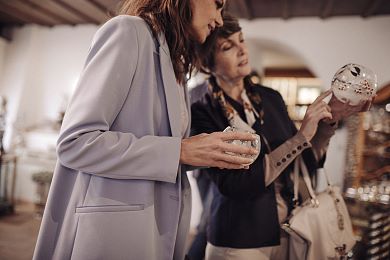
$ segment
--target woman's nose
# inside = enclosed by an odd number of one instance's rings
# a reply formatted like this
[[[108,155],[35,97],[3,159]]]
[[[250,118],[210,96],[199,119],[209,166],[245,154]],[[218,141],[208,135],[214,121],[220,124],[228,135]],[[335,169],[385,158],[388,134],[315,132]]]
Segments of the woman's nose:
[[[218,27],[222,27],[223,25],[222,11],[217,11],[217,16],[215,20],[216,26]]]
[[[241,56],[245,54],[246,52],[246,46],[242,43],[241,42],[238,46],[239,50],[239,55]]]

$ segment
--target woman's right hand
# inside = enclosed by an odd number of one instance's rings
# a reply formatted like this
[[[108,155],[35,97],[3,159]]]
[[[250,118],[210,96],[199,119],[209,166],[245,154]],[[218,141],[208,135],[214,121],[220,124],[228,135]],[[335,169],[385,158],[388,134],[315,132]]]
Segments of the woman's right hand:
[[[330,89],[322,94],[318,97],[316,99],[308,108],[304,117],[301,127],[299,131],[306,139],[306,140],[311,141],[317,130],[319,121],[323,119],[332,119],[331,109],[327,103],[322,100],[332,93]]]
[[[236,155],[232,155],[227,153],[234,153],[248,155],[254,155],[260,152],[252,148],[229,143],[226,141],[238,140],[256,140],[255,136],[249,133],[239,132],[216,132],[209,134],[202,134],[183,139],[181,143],[180,163],[195,166],[199,166],[214,167],[230,169],[242,169],[253,162],[252,159],[243,157]]]

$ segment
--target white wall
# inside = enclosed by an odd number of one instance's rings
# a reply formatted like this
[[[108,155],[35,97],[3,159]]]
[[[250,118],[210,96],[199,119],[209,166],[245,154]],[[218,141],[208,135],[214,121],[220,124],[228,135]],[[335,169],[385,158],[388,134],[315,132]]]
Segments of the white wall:
[[[390,82],[390,16],[365,19],[352,17],[344,18],[335,18],[324,20],[317,18],[296,18],[288,20],[272,19],[265,19],[250,21],[241,20],[241,23],[245,37],[258,41],[260,45],[272,46],[301,57],[303,61],[322,81],[325,86],[330,86],[331,79],[338,68],[350,62],[357,63],[368,67],[377,73],[379,86]]]
[[[9,98],[8,111],[8,126],[22,128],[37,126],[48,120],[54,120],[63,103],[63,99],[70,95],[80,73],[93,35],[98,27],[91,25],[85,25],[73,27],[69,26],[57,26],[52,28],[30,25],[14,30],[13,41],[9,43],[5,49],[3,76],[0,81],[0,93],[5,95]],[[9,135],[6,141],[6,148],[10,145]]]
[[[44,27],[32,25],[14,29],[12,41],[5,45],[0,42],[0,69],[3,63],[3,68],[0,72],[0,95],[5,95],[8,100],[7,128],[4,142],[6,150],[13,149],[11,140],[15,143],[17,130],[41,128],[40,132],[47,136],[46,140],[47,144],[41,144],[42,139],[33,138],[40,134],[33,132],[27,135],[27,140],[24,140],[33,151],[35,155],[46,152],[50,153],[45,163],[38,162],[36,158],[31,158],[27,155],[20,156],[20,161],[16,187],[16,199],[31,200],[36,198],[34,185],[31,180],[31,175],[38,171],[53,168],[52,160],[54,152],[56,130],[51,128],[52,122],[57,118],[58,112],[66,106],[68,97],[72,92],[85,61],[92,37],[98,27],[94,25]],[[47,146],[51,149],[40,149]]]

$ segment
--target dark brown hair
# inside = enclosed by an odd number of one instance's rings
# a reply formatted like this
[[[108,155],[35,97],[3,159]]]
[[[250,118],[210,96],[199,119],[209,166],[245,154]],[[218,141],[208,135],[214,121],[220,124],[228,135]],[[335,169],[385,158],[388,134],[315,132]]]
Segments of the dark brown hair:
[[[151,28],[156,38],[159,33],[164,33],[170,50],[170,54],[177,82],[184,83],[186,74],[192,72],[196,67],[196,69],[200,68],[200,59],[198,54],[200,51],[200,46],[201,45],[190,39],[189,28],[191,24],[192,16],[190,0],[123,0],[116,15],[122,14],[138,16],[144,19]]]
[[[233,34],[241,31],[242,29],[239,24],[238,19],[227,12],[223,12],[222,16],[223,20],[223,26],[216,29],[215,33],[209,37],[202,48],[201,63],[202,69],[201,67],[202,72],[209,74],[214,69],[215,63],[215,52],[217,47],[217,43],[218,39],[223,38],[228,38]]]

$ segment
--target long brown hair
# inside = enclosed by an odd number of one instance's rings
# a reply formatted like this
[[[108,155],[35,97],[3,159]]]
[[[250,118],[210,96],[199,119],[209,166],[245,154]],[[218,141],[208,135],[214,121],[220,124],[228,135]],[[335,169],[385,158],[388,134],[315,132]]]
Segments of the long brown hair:
[[[164,33],[170,50],[170,54],[177,82],[184,83],[186,75],[187,74],[200,67],[200,59],[198,53],[201,46],[190,39],[189,28],[191,24],[192,16],[190,0],[123,0],[116,15],[122,14],[138,16],[144,19],[153,31],[155,38],[160,33]]]

